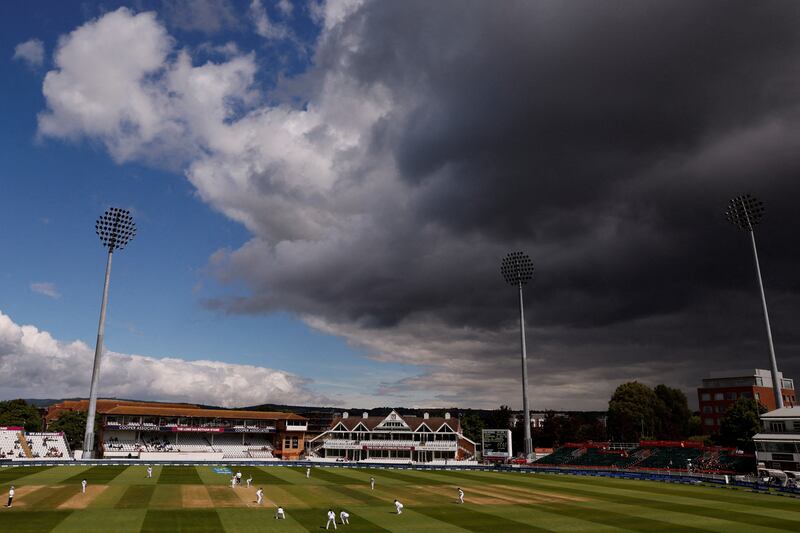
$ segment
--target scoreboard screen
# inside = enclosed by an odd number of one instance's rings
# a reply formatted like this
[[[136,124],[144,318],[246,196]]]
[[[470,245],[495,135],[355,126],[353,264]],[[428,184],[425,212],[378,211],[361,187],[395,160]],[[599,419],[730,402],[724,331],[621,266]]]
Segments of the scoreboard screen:
[[[482,442],[483,456],[489,458],[512,458],[511,430],[505,429],[484,429],[482,432]]]

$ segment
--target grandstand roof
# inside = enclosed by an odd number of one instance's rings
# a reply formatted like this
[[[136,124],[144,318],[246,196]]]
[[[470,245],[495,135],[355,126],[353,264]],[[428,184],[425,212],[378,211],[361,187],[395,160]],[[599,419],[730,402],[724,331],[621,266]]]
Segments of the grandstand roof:
[[[140,405],[119,405],[101,413],[107,415],[132,415],[174,417],[219,418],[226,419],[287,420],[306,420],[301,416],[293,413],[237,410],[211,409],[205,409],[197,407],[189,408],[163,407],[156,407]]]
[[[416,431],[423,423],[434,432],[444,424],[447,423],[450,428],[457,432],[460,432],[460,424],[458,419],[454,418],[446,419],[442,417],[433,417],[426,419],[422,417],[405,415],[399,415],[402,420],[409,426],[411,431]],[[348,430],[352,430],[360,423],[364,425],[369,431],[375,430],[378,425],[386,419],[386,416],[372,416],[368,417],[351,417],[345,418],[339,417],[335,417],[330,425],[331,429],[341,422]],[[387,428],[387,430],[398,431],[398,428]]]
[[[785,407],[773,410],[766,413],[760,415],[760,418],[789,418],[800,417],[800,406],[794,406],[792,407]]]
[[[167,408],[192,409],[201,409],[197,405],[185,403],[167,403],[145,402],[129,400],[107,399],[98,399],[96,408],[97,412],[102,414],[115,407],[123,405],[148,406]],[[61,413],[65,411],[88,411],[88,399],[80,399],[78,400],[67,400],[51,405],[47,409],[46,421],[49,423],[59,418]]]

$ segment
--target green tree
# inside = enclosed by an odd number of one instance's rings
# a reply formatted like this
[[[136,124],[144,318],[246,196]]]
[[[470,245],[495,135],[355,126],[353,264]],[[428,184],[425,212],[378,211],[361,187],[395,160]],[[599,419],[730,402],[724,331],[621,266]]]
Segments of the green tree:
[[[511,417],[511,408],[507,405],[501,405],[499,409],[492,411],[490,418],[490,429],[510,429],[511,427],[510,421]]]
[[[37,408],[21,399],[0,402],[0,426],[20,426],[24,427],[26,431],[35,432],[41,431],[42,425],[42,418]]]
[[[740,398],[726,412],[720,420],[720,432],[718,438],[719,443],[726,446],[734,446],[747,451],[755,450],[752,440],[752,436],[761,430],[761,422],[759,416],[767,410],[755,400],[746,398]]]
[[[697,413],[691,416],[689,423],[689,429],[688,434],[691,436],[698,436],[702,434],[702,419]]]
[[[635,381],[622,384],[617,387],[609,403],[608,418],[608,430],[609,438],[613,440],[634,442],[642,439],[643,435],[651,436],[655,424],[658,399],[653,390],[647,386]]]
[[[692,414],[688,406],[688,401],[686,395],[678,389],[661,384],[653,389],[657,400],[655,407],[656,414],[655,435],[658,439],[669,440],[682,440],[690,436],[689,425]]]
[[[482,439],[482,430],[486,427],[483,421],[476,413],[467,413],[461,419],[461,427],[464,435],[475,442],[480,443]]]
[[[55,421],[49,424],[48,431],[63,432],[71,450],[82,449],[86,423],[87,413],[83,411],[66,411],[61,413],[60,417]],[[97,426],[94,433],[98,435]]]

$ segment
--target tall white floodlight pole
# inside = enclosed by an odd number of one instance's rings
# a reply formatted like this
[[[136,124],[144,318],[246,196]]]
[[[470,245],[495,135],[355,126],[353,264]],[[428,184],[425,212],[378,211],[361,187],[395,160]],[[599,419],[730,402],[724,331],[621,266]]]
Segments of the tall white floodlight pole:
[[[135,224],[129,211],[124,209],[111,207],[96,220],[96,232],[102,243],[108,250],[107,262],[96,345],[85,434],[83,448],[83,458],[92,458],[94,454],[94,429],[96,410],[97,392],[103,351],[105,322],[111,269],[113,253],[116,249],[123,249],[136,234]]]
[[[517,287],[519,295],[520,328],[521,342],[522,376],[524,423],[524,447],[526,457],[530,457],[533,452],[530,425],[530,412],[527,393],[528,385],[525,328],[523,297],[522,288],[533,276],[533,264],[528,255],[522,252],[511,252],[501,262],[501,272],[506,282],[510,285]]]
[[[778,371],[764,288],[760,268],[754,232],[754,228],[761,220],[765,209],[762,202],[749,194],[745,194],[734,198],[730,200],[725,214],[727,219],[742,230],[749,232],[751,241],[757,279],[759,287],[767,334],[770,356],[771,374],[777,409],[784,407],[781,385],[778,375]]]

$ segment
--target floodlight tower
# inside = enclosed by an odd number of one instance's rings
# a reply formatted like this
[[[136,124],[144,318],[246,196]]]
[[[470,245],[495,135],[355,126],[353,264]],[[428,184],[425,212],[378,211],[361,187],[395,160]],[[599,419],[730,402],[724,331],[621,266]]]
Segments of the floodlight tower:
[[[728,221],[743,230],[749,232],[751,241],[757,279],[760,291],[769,347],[772,380],[777,409],[784,406],[780,382],[778,378],[778,371],[764,288],[760,268],[754,232],[754,227],[760,222],[765,210],[762,202],[748,193],[734,198],[730,200],[725,214]]]
[[[518,288],[519,298],[522,375],[524,421],[524,447],[526,457],[530,457],[533,452],[530,427],[530,413],[527,393],[528,385],[525,328],[523,297],[522,287],[533,277],[533,263],[527,254],[517,251],[506,255],[501,264],[501,273],[508,284]]]
[[[83,451],[83,458],[93,458],[94,428],[96,409],[97,393],[103,349],[104,333],[110,276],[113,252],[118,249],[123,249],[134,237],[136,233],[136,227],[129,210],[112,207],[97,219],[95,228],[103,246],[107,247],[108,251],[102,300],[92,376]]]

